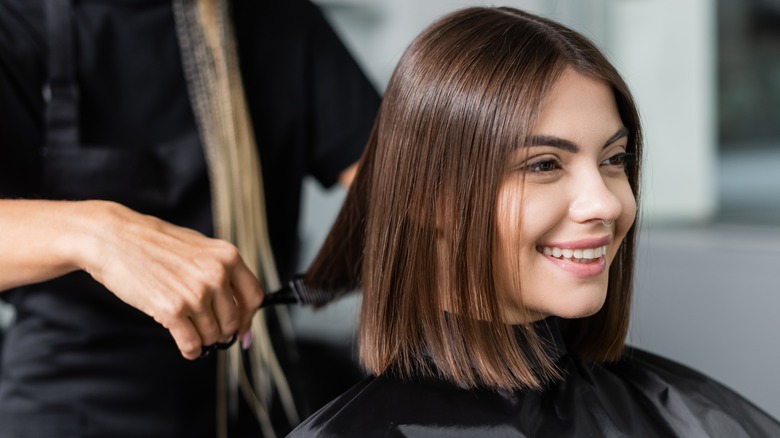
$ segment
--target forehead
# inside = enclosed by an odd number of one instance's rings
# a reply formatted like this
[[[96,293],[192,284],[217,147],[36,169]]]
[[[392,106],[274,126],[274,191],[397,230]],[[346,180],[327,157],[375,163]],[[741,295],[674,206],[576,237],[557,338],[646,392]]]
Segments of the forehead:
[[[588,134],[604,136],[611,135],[622,126],[622,123],[612,89],[607,83],[583,75],[568,67],[555,83],[543,101],[531,134],[536,135],[554,135],[579,141],[587,140]]]

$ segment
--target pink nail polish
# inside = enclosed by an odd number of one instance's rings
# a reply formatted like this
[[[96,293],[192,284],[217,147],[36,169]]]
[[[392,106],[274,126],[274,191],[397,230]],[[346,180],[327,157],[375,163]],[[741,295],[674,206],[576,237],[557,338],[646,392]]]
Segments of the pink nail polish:
[[[242,335],[241,341],[242,349],[247,351],[252,342],[253,338],[252,332],[253,331],[249,330],[247,332]]]

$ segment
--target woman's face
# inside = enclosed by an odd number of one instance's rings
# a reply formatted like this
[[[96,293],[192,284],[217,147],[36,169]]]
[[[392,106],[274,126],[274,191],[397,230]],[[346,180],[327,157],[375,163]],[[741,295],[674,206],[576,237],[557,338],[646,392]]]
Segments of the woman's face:
[[[610,87],[567,68],[544,102],[529,143],[510,156],[505,175],[499,187],[497,206],[497,281],[504,320],[508,323],[527,322],[553,315],[567,318],[588,317],[600,309],[606,298],[609,267],[636,215],[636,204],[624,167],[628,139]]]

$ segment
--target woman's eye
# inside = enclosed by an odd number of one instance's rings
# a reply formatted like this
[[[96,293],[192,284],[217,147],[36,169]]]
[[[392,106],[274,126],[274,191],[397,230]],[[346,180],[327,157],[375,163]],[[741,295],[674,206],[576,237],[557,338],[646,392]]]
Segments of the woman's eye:
[[[542,160],[531,162],[523,166],[525,170],[533,172],[550,172],[559,169],[560,167],[559,163],[555,160],[551,159]]]
[[[625,166],[632,158],[634,155],[626,152],[622,152],[611,156],[602,162],[601,164],[606,166],[610,166],[622,168],[625,168]]]

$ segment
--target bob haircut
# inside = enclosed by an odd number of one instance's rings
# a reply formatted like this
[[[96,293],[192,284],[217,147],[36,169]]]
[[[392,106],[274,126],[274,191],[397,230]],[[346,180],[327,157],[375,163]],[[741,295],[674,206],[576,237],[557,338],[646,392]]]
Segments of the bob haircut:
[[[418,374],[439,376],[466,388],[482,387],[510,389],[537,388],[560,375],[533,324],[521,326],[522,341],[518,343],[515,328],[501,321],[494,267],[497,193],[508,154],[527,142],[544,98],[566,68],[611,86],[622,121],[629,132],[628,151],[638,159],[625,167],[635,198],[639,195],[639,167],[642,144],[638,113],[628,88],[616,70],[589,39],[555,22],[508,7],[494,8],[476,7],[457,11],[440,19],[419,35],[405,52],[390,80],[355,180],[329,236],[305,277],[310,286],[341,290],[363,289],[359,335],[361,363],[374,375],[392,371],[404,379]],[[610,268],[606,304],[592,316],[562,322],[562,333],[570,353],[593,362],[615,361],[621,357],[629,320],[636,228],[632,225]],[[445,256],[437,255],[437,233],[447,233]]]

